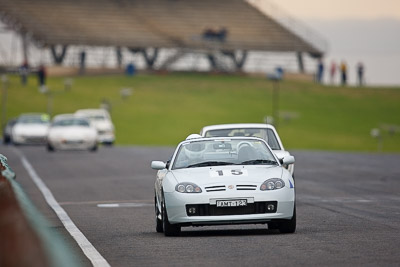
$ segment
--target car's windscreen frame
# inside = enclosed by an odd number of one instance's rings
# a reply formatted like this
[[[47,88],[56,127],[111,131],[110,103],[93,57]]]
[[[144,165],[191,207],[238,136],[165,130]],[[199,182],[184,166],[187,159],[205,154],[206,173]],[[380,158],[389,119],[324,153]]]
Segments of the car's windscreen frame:
[[[211,139],[190,141],[184,142],[179,145],[172,159],[171,170],[184,169],[194,167],[203,167],[229,165],[280,165],[274,154],[264,140],[259,138],[209,138]],[[193,147],[197,145],[198,146],[202,145],[204,146],[193,149]]]
[[[66,127],[77,126],[86,127],[90,127],[90,122],[87,120],[80,118],[64,118],[66,119],[62,119],[54,121],[53,120],[51,127]],[[70,123],[65,123],[65,122],[69,122]],[[65,124],[62,123],[64,122]]]

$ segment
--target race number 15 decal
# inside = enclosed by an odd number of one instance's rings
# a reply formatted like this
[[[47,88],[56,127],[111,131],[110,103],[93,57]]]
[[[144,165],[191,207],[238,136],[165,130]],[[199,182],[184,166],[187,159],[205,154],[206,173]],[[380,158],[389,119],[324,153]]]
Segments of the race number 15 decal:
[[[226,170],[214,170],[210,171],[210,176],[213,177],[219,177],[236,176],[248,176],[248,174],[247,170],[243,169],[233,169],[229,170],[225,169]]]

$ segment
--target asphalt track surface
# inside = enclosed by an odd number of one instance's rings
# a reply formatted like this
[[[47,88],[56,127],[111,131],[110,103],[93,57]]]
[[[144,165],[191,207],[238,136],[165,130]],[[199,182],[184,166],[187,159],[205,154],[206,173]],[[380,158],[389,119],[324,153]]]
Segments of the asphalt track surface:
[[[97,153],[85,152],[61,152],[49,153],[42,147],[16,147],[0,145],[0,152],[8,157],[8,162],[17,174],[17,179],[33,202],[50,222],[49,228],[58,230],[73,249],[83,266],[91,266],[89,262],[53,212],[46,203],[21,162],[20,153],[24,155],[76,225],[111,266],[292,266],[297,265],[310,266],[400,266],[400,260],[400,157],[399,153],[391,155],[323,152],[293,151],[296,158],[297,228],[296,234],[281,234],[274,230],[268,230],[266,225],[251,225],[184,228],[180,237],[165,237],[155,231],[153,200],[154,192],[153,188],[156,172],[150,168],[150,160],[167,160],[174,149],[167,147],[101,147]]]

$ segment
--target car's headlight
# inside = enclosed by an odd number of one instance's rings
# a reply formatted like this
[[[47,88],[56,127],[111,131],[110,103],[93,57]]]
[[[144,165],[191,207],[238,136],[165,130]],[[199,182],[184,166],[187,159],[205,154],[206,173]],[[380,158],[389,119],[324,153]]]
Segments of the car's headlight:
[[[182,193],[201,193],[202,191],[200,187],[193,183],[189,183],[185,182],[183,183],[179,183],[175,188],[176,191]]]
[[[274,190],[283,188],[285,186],[285,182],[282,179],[278,178],[273,178],[266,180],[260,187],[260,189],[261,191]]]

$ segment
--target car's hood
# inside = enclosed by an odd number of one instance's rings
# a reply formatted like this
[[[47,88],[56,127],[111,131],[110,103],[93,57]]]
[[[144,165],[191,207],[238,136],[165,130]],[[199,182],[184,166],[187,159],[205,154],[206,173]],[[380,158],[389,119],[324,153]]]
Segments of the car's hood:
[[[75,138],[84,137],[91,137],[96,135],[96,130],[93,128],[84,127],[78,126],[69,126],[65,127],[56,127],[50,128],[49,133],[49,137],[52,138],[72,138],[77,137]]]
[[[183,182],[192,182],[200,186],[209,185],[216,183],[248,182],[251,183],[261,183],[270,178],[282,178],[282,167],[278,166],[258,165],[239,165],[237,166],[225,166],[209,167],[191,168],[172,170],[172,172],[178,183]]]
[[[47,134],[49,127],[48,125],[38,124],[18,124],[13,127],[13,133],[21,135],[38,136],[43,136],[47,135]]]

